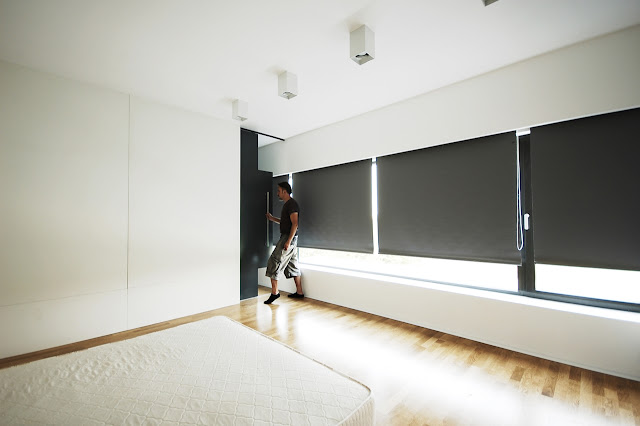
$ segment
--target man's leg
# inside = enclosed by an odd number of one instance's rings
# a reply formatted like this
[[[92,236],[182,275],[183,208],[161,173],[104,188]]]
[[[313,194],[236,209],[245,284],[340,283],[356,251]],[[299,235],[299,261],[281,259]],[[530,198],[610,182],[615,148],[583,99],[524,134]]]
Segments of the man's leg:
[[[296,298],[300,299],[304,298],[304,295],[302,290],[301,281],[301,275],[297,275],[292,277],[296,286],[296,293],[289,294],[288,297],[292,298]]]
[[[296,298],[304,298],[301,283],[301,272],[298,265],[298,259],[297,236],[292,243],[294,246],[292,252],[285,269],[285,276],[288,277],[293,278],[296,286],[296,293],[292,293],[287,297]]]
[[[282,260],[283,253],[282,252],[286,236],[285,237],[281,237],[267,262],[267,266],[266,275],[270,277],[271,285],[272,289],[271,294],[268,299],[263,303],[270,304],[281,296],[278,291],[278,281],[277,279],[283,269]]]
[[[263,303],[266,304],[270,304],[274,301],[280,297],[280,295],[278,291],[278,281],[275,279],[271,278],[271,282],[272,290],[271,294],[268,299]]]
[[[296,276],[294,277],[293,277],[295,285],[296,285],[296,290],[297,294],[303,294],[301,283],[301,276]]]

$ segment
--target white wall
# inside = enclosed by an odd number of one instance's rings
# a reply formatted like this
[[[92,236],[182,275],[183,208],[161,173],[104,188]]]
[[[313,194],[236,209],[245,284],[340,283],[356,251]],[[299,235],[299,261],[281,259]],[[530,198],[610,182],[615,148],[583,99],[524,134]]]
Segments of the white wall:
[[[0,343],[0,358],[16,355],[111,333],[239,302],[239,189],[240,159],[238,125],[132,98],[125,94],[0,62]],[[238,176],[237,186],[226,193],[225,209],[220,208],[216,177]]]
[[[129,327],[136,327],[239,302],[240,157],[240,127],[228,124],[221,125],[219,120],[146,101],[132,97],[129,190]],[[228,176],[237,176],[237,180],[229,181]]]
[[[271,144],[259,149],[259,169],[271,171],[276,175],[312,169],[478,137],[531,126],[640,106],[640,48],[640,25],[629,29],[585,42],[528,60],[334,124],[293,137],[285,141]]]
[[[2,232],[0,265],[1,305],[10,305],[93,293],[126,289],[128,100],[128,96],[55,77],[0,63],[0,228]]]
[[[259,150],[259,168],[279,175],[451,142],[541,124],[640,106],[640,25],[632,28],[547,54],[365,114],[264,147]],[[303,270],[303,286],[310,297],[534,355],[640,381],[640,314],[624,313],[551,302],[528,303],[525,298],[480,292],[467,292],[445,287],[423,288],[401,284],[391,279],[346,275],[337,271],[305,266]],[[293,290],[293,284],[286,280],[279,285],[284,291]]]

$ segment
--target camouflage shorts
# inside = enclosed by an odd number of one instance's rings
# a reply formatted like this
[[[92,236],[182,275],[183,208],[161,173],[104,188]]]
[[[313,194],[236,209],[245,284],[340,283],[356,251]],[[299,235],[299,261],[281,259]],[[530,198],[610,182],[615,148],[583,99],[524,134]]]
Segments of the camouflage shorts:
[[[266,276],[276,280],[284,273],[286,278],[290,278],[302,275],[298,267],[298,259],[297,236],[294,236],[288,249],[285,252],[284,247],[289,235],[282,234],[278,242],[267,263]]]

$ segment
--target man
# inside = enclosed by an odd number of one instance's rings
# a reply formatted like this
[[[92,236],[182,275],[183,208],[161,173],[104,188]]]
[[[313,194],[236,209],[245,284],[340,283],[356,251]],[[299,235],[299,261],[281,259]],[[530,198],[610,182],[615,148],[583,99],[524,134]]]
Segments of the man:
[[[272,291],[270,297],[263,303],[270,304],[281,296],[278,291],[278,278],[283,272],[288,279],[293,277],[296,287],[296,293],[289,294],[289,297],[302,299],[304,296],[301,285],[301,273],[298,267],[297,242],[297,235],[299,216],[299,208],[298,204],[291,196],[292,189],[288,182],[282,182],[278,183],[277,197],[284,202],[280,219],[275,217],[268,212],[266,214],[268,220],[280,224],[280,238],[268,261],[267,265],[266,276],[270,277],[271,281]]]

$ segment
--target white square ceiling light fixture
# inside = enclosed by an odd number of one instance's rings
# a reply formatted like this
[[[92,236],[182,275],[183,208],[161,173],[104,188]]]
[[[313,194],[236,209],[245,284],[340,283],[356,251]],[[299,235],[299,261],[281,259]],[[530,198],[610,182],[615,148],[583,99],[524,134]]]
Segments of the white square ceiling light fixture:
[[[287,71],[281,72],[278,77],[278,95],[286,99],[290,99],[298,95],[297,79],[297,75]]]
[[[370,28],[365,25],[364,24],[350,33],[350,58],[359,65],[361,65],[375,58],[375,45],[374,40],[375,34]]]
[[[245,121],[248,117],[248,103],[239,99],[233,100],[232,109],[232,118],[241,121]]]

